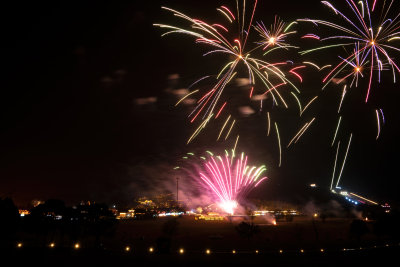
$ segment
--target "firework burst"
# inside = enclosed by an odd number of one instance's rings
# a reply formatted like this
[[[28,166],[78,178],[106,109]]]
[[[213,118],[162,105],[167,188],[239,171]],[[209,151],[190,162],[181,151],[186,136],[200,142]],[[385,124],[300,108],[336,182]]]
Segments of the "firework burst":
[[[253,1],[250,5],[251,9],[250,15],[246,14],[246,1],[244,0],[241,5],[236,1],[236,12],[232,12],[228,7],[224,6],[217,8],[223,19],[222,23],[208,23],[202,20],[193,18],[171,8],[161,7],[170,12],[175,16],[189,23],[189,27],[181,27],[162,24],[153,24],[156,26],[166,30],[163,36],[175,33],[187,35],[194,37],[196,44],[202,44],[208,49],[203,56],[219,54],[225,55],[227,60],[222,65],[217,76],[205,76],[196,81],[192,86],[208,79],[217,78],[210,84],[214,84],[204,92],[195,90],[182,98],[179,103],[188,96],[196,93],[200,94],[196,104],[189,116],[191,124],[200,119],[200,124],[188,140],[189,144],[208,124],[213,119],[224,117],[225,122],[221,129],[217,141],[225,134],[225,140],[229,137],[230,133],[236,122],[232,115],[227,113],[227,107],[231,102],[221,100],[223,93],[232,80],[243,72],[248,79],[249,95],[250,100],[256,93],[261,96],[260,111],[263,107],[262,103],[269,95],[275,105],[282,105],[288,108],[287,102],[279,90],[285,85],[289,85],[298,95],[300,90],[291,82],[290,78],[297,78],[301,83],[302,78],[297,71],[306,66],[294,66],[292,61],[271,62],[261,57],[276,50],[287,50],[294,47],[287,43],[287,37],[295,32],[289,30],[296,21],[287,25],[281,20],[276,17],[273,25],[268,29],[262,22],[258,22],[254,25],[254,17],[257,4],[257,0]],[[254,42],[249,42],[249,35],[253,28],[261,35],[261,40]]]
[[[252,167],[247,164],[249,158],[242,153],[240,157],[236,159],[234,158],[234,154],[230,155],[227,152],[225,156],[210,156],[204,164],[203,171],[199,172],[200,179],[206,187],[210,189],[213,194],[217,197],[219,206],[229,213],[233,214],[234,210],[237,206],[238,201],[242,199],[254,188],[268,177],[262,177],[263,172],[267,170],[264,165],[258,168],[254,166]]]
[[[297,22],[293,22],[287,26],[282,20],[275,16],[274,24],[271,25],[270,29],[267,29],[263,22],[257,22],[254,28],[259,34],[262,39],[257,43],[263,47],[263,50],[267,50],[269,48],[280,49],[299,48],[288,43],[286,43],[286,40],[289,35],[296,33],[296,31],[288,31],[292,25]],[[264,55],[270,52],[274,50],[268,50]]]
[[[323,82],[325,83],[324,87],[332,81],[349,67],[353,71],[343,78],[338,79],[343,80],[353,74],[353,83],[356,79],[356,87],[359,76],[363,77],[362,71],[365,70],[365,76],[369,76],[368,88],[366,93],[365,102],[368,102],[373,79],[376,75],[379,83],[381,80],[381,71],[385,70],[385,65],[392,69],[394,82],[396,81],[396,73],[400,73],[400,69],[396,63],[390,55],[390,52],[395,51],[400,52],[399,48],[392,45],[393,41],[400,39],[400,12],[393,10],[394,0],[390,1],[373,1],[372,5],[366,0],[361,0],[356,3],[352,0],[346,0],[347,5],[352,12],[352,16],[347,16],[336,8],[334,5],[327,1],[322,1],[322,3],[333,11],[336,15],[342,19],[343,25],[324,20],[306,19],[301,19],[297,21],[310,22],[317,26],[322,25],[335,30],[340,34],[322,38],[314,34],[308,34],[302,37],[315,39],[328,44],[324,46],[300,52],[304,55],[318,50],[352,46],[354,49],[352,53],[348,54],[344,57],[340,57],[339,63],[333,67],[331,71],[324,77]],[[389,18],[390,14],[394,17]]]
[[[200,157],[202,161],[201,165],[195,164],[198,173],[190,176],[194,177],[195,182],[199,182],[210,194],[212,198],[221,209],[230,214],[233,214],[238,205],[238,203],[246,197],[249,193],[252,190],[268,178],[262,174],[266,171],[266,166],[264,165],[258,167],[248,165],[248,156],[242,153],[236,157],[233,149],[231,153],[225,152],[225,155],[214,155],[212,152],[208,151],[206,157]]]

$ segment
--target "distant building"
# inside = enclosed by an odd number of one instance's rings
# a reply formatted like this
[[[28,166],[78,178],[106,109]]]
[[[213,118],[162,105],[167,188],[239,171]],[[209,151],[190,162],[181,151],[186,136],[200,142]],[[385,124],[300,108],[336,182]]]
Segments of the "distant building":
[[[30,214],[30,211],[29,210],[19,209],[19,213],[21,217],[23,217]]]
[[[133,209],[131,209],[126,212],[119,212],[117,216],[116,215],[116,219],[133,219],[135,216],[135,210]]]

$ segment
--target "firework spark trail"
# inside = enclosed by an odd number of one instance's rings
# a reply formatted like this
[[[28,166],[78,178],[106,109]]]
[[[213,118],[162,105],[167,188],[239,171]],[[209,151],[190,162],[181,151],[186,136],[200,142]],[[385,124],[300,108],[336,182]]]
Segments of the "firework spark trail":
[[[312,123],[314,122],[315,118],[315,116],[311,121],[306,123],[298,132],[292,139],[289,143],[287,147],[288,148],[293,142],[294,140],[294,143],[298,143],[297,142],[301,137],[307,130]]]
[[[187,144],[189,144],[193,138],[194,139],[202,130],[203,129],[204,129],[206,125],[213,115],[212,113],[208,118],[207,120],[203,121],[200,125],[195,131],[192,135],[187,142]]]
[[[239,9],[239,1],[236,1],[237,14],[235,15],[227,6],[222,6],[216,10],[231,24],[237,21],[238,29],[235,34],[223,23],[218,23],[210,24],[202,20],[192,18],[176,10],[166,7],[161,8],[168,11],[176,17],[182,19],[190,24],[190,28],[163,24],[154,24],[154,26],[159,27],[167,31],[161,35],[178,34],[188,35],[195,38],[196,43],[205,45],[209,50],[203,54],[206,56],[216,54],[223,54],[231,57],[221,70],[217,76],[217,80],[212,88],[202,96],[193,110],[189,115],[191,124],[198,118],[202,121],[200,124],[202,129],[210,122],[209,115],[213,113],[217,114],[215,118],[220,117],[222,110],[226,110],[226,106],[230,105],[230,101],[226,101],[222,106],[218,104],[221,100],[223,93],[230,82],[238,73],[239,69],[239,65],[243,65],[247,70],[247,74],[251,88],[249,96],[251,99],[256,90],[264,92],[264,94],[270,94],[275,104],[282,104],[287,108],[287,104],[278,89],[280,87],[287,84],[292,89],[300,93],[300,90],[291,82],[282,69],[288,66],[290,61],[285,61],[277,63],[272,63],[266,60],[255,57],[251,55],[257,51],[261,51],[265,55],[277,50],[287,50],[293,48],[298,48],[287,43],[287,37],[297,32],[289,29],[298,22],[293,22],[287,25],[276,16],[273,24],[269,30],[262,22],[257,22],[254,26],[253,23],[258,0],[253,1],[253,5],[250,4],[251,10],[250,20],[246,18],[246,0],[243,0],[243,5]],[[254,46],[247,49],[248,40],[251,28],[259,33],[260,41],[250,43]],[[296,70],[306,66],[298,66],[286,71],[297,77],[301,82],[303,78]],[[212,76],[204,76],[191,85],[196,84]],[[197,134],[193,134],[189,140],[189,142],[197,136]],[[191,93],[180,100],[178,104],[191,94]],[[218,105],[219,111],[215,110]]]
[[[385,118],[383,112],[383,110],[381,109],[379,109],[382,119],[384,125],[385,123]]]
[[[343,116],[340,116],[338,121],[334,136],[333,140],[331,144],[332,147],[336,139],[337,135],[340,125],[342,117]]]
[[[305,64],[310,65],[314,67],[320,71],[324,69],[333,66],[331,65],[325,65],[321,67],[320,67],[316,64],[313,62],[308,61],[304,61],[303,64]]]
[[[342,95],[341,97],[341,101],[340,101],[337,113],[341,113],[340,112],[343,102],[344,98],[347,92],[346,90],[347,86],[346,84],[343,89]]]
[[[297,133],[292,139],[287,146],[287,148],[291,145],[294,140],[302,133],[309,123],[308,122],[304,124],[304,125]]]
[[[310,100],[302,110],[300,114],[301,117],[302,115],[307,108],[319,97],[317,96],[316,96]]]
[[[176,106],[180,104],[178,103],[180,103],[188,97],[193,94],[199,91],[200,90],[196,90],[194,91],[193,91],[187,94],[178,101],[175,105]]]
[[[356,19],[353,21],[347,16],[336,8],[329,1],[321,1],[325,6],[334,11],[335,15],[344,20],[343,25],[324,20],[308,19],[300,19],[297,21],[310,22],[316,25],[322,25],[337,30],[340,34],[321,38],[314,34],[308,34],[302,37],[315,39],[320,42],[345,40],[349,43],[332,44],[328,44],[324,46],[300,52],[302,55],[324,49],[329,49],[351,45],[355,47],[353,53],[345,59],[341,57],[341,61],[335,66],[323,80],[325,84],[324,87],[329,83],[348,66],[352,67],[352,72],[343,78],[343,80],[349,76],[354,75],[352,83],[356,80],[356,88],[358,84],[358,76],[364,77],[361,72],[363,66],[369,69],[368,85],[365,100],[365,102],[368,102],[373,81],[374,73],[377,72],[378,82],[380,82],[381,73],[384,69],[383,66],[388,65],[392,69],[394,83],[396,80],[396,71],[400,74],[400,69],[389,54],[389,50],[400,51],[400,49],[389,44],[391,41],[399,38],[400,32],[399,12],[395,13],[393,19],[388,18],[390,12],[394,1],[393,0],[387,5],[385,0],[381,10],[381,15],[377,24],[374,15],[379,5],[378,1],[374,1],[371,10],[368,0],[362,0],[358,1],[358,6],[351,0],[346,0],[347,5],[352,12]]]
[[[227,119],[223,125],[218,136],[217,141],[219,140],[223,131],[231,117],[230,114]]]
[[[281,166],[282,158],[282,154],[281,143],[279,131],[277,123],[275,121],[275,127],[278,140],[279,152],[279,166],[278,164],[279,168]]]
[[[380,123],[380,119],[378,109],[374,110],[376,111],[377,123],[377,134],[376,139],[378,139],[380,135],[381,128]]]
[[[209,155],[202,169],[199,173],[199,177],[202,184],[210,190],[217,199],[219,206],[224,209],[228,213],[233,214],[238,202],[247,196],[250,191],[256,187],[263,181],[267,179],[267,177],[261,175],[267,170],[265,165],[258,167],[247,165],[248,157],[242,153],[240,157],[235,159],[234,152],[231,156],[227,151],[225,156],[215,156],[212,154]],[[230,164],[233,160],[235,164]]]
[[[341,177],[344,167],[348,154],[352,138],[352,134],[350,134],[350,136],[346,152],[343,162],[342,167],[340,171],[336,185],[337,188],[340,181]]]
[[[374,0],[371,9],[370,0],[361,0],[359,1],[349,0],[344,1],[350,12],[349,16],[343,13],[328,1],[321,1],[323,5],[329,8],[340,19],[338,23],[331,22],[326,20],[306,19],[301,19],[297,21],[309,22],[317,26],[328,28],[336,32],[335,34],[328,36],[322,36],[322,33],[318,35],[311,33],[302,36],[314,42],[321,43],[321,46],[299,52],[303,55],[320,51],[337,50],[339,59],[323,78],[322,90],[332,82],[338,84],[345,83],[341,96],[338,108],[336,113],[340,114],[344,99],[350,88],[359,86],[360,80],[365,78],[366,88],[364,102],[367,103],[370,97],[376,82],[381,84],[381,73],[386,70],[391,70],[394,84],[396,81],[396,75],[400,73],[400,69],[395,61],[394,57],[390,53],[395,52],[399,52],[398,43],[391,43],[392,41],[400,39],[400,11],[392,9],[394,0],[381,2]],[[331,184],[331,190],[334,186],[334,180],[337,179],[336,186],[338,186],[340,181],[348,154],[352,138],[352,133],[349,139],[345,156],[340,171],[336,170],[340,145],[340,140],[337,146],[335,162]],[[376,139],[380,138],[381,130],[381,122],[384,122],[383,113],[375,109],[377,129]],[[334,146],[342,120],[342,116],[339,116],[336,128],[331,145]],[[302,63],[312,66],[321,71],[318,65],[309,61],[305,61]],[[338,178],[334,177],[338,171]],[[344,50],[346,54],[339,52]]]
[[[225,102],[220,109],[217,114],[215,118],[216,119],[217,119],[222,111],[226,105],[227,102]]]
[[[291,93],[297,102],[299,107],[300,117],[302,112],[302,107],[301,103],[299,99],[294,92],[291,92]]]
[[[268,121],[267,128],[267,135],[268,137],[270,133],[271,123],[270,113],[268,111],[267,113],[267,123]]]
[[[346,66],[350,65],[351,69],[350,73],[345,76],[338,81],[337,83],[339,84],[347,79],[348,77],[353,76],[353,78],[350,84],[350,89],[353,85],[355,81],[355,87],[358,87],[358,84],[359,76],[364,77],[362,73],[362,70],[367,67],[364,66],[368,63],[367,59],[370,52],[370,50],[365,50],[361,51],[359,47],[359,43],[356,43],[355,46],[353,55],[355,56],[350,60],[344,59],[340,57],[342,60],[346,62]]]
[[[338,155],[340,146],[340,142],[339,140],[336,153],[334,166],[333,171],[331,183],[330,188],[331,191],[332,189],[334,180],[336,168],[337,160]]]
[[[270,30],[269,31],[263,22],[257,22],[257,26],[254,26],[255,30],[258,31],[262,39],[263,40],[256,43],[261,45],[263,50],[265,50],[270,47],[276,47],[273,49],[280,48],[286,49],[293,48],[299,48],[284,42],[288,35],[296,33],[295,31],[287,32],[291,25],[284,29],[285,23],[276,16],[275,17],[275,21]]]
[[[236,121],[234,119],[229,130],[225,138],[226,141],[231,132],[233,127],[234,126]]]

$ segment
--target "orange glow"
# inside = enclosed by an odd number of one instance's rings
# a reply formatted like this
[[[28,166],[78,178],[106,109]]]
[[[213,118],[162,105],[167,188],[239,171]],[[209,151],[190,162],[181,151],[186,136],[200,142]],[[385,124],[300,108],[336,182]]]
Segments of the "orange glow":
[[[270,37],[269,41],[269,45],[270,44],[272,45],[276,43],[276,38],[274,37]]]

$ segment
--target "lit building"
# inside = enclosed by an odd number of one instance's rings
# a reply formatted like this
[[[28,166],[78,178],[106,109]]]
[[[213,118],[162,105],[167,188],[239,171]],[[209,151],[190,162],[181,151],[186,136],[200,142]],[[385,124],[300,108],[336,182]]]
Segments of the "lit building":
[[[135,210],[133,209],[131,209],[126,212],[119,212],[116,217],[116,219],[133,219],[135,215]]]
[[[215,221],[216,220],[224,220],[225,218],[225,217],[217,213],[211,212],[210,212],[206,215],[202,214],[197,216],[195,216],[195,220],[207,220],[207,221],[211,220]]]
[[[20,216],[23,217],[30,214],[30,211],[28,210],[24,210],[20,209],[19,212]]]
[[[388,203],[386,203],[380,206],[384,209],[385,213],[390,213],[391,207]]]

